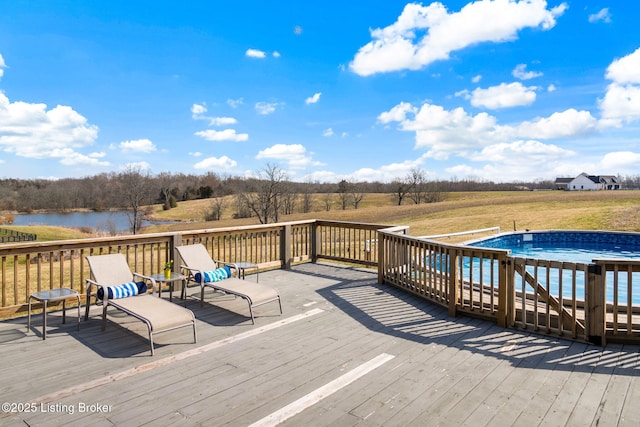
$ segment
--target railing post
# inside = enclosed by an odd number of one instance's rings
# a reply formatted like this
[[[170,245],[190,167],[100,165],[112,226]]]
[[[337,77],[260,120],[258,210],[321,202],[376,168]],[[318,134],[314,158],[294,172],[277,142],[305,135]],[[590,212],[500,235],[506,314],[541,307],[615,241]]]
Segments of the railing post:
[[[448,278],[448,290],[449,302],[448,306],[449,308],[448,313],[450,317],[455,317],[457,313],[457,308],[459,289],[457,285],[459,272],[457,267],[458,261],[458,251],[450,249],[446,252],[448,253],[449,263],[448,267],[449,271]]]
[[[282,268],[286,270],[291,269],[292,260],[291,253],[292,231],[292,227],[289,223],[283,227],[283,231],[281,235],[281,256]]]
[[[169,245],[168,252],[170,255],[170,259],[174,259],[173,267],[173,271],[180,274],[180,261],[178,263],[179,255],[175,248],[182,245],[182,234],[178,233],[173,233],[169,241]]]
[[[510,313],[512,290],[513,275],[508,273],[510,262],[505,255],[499,259],[498,284],[498,298],[497,325],[504,328],[511,324]]]
[[[317,221],[314,221],[311,226],[311,234],[310,238],[311,242],[311,252],[310,256],[313,263],[316,263],[319,255],[321,251],[321,240],[322,242],[320,227]]]
[[[587,270],[587,284],[585,296],[586,322],[586,329],[585,334],[588,340],[602,346],[606,346],[606,330],[605,326],[606,318],[605,281],[606,276],[604,266],[596,261],[596,264],[590,264]]]
[[[378,258],[377,264],[378,268],[378,284],[383,284],[384,272],[386,268],[386,262],[387,260],[385,256],[386,239],[384,234],[377,230],[377,236]]]

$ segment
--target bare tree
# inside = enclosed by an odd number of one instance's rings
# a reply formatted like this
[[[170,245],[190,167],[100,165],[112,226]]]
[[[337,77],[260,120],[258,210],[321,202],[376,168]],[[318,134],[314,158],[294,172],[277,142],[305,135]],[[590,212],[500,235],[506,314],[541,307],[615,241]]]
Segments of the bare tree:
[[[338,187],[337,192],[339,197],[342,210],[346,210],[346,207],[348,203],[350,194],[349,192],[350,190],[350,183],[343,179],[338,183]]]
[[[313,208],[313,200],[311,190],[311,182],[307,182],[303,185],[302,190],[303,188],[302,195],[302,211],[305,213],[311,212]]]
[[[395,179],[391,184],[394,191],[392,194],[393,198],[397,203],[398,206],[402,205],[405,198],[410,193],[411,189],[411,184],[405,179]]]
[[[282,210],[285,215],[289,215],[293,214],[298,200],[298,194],[295,187],[292,183],[286,182],[283,186],[283,190],[281,198],[282,200]]]
[[[217,197],[213,198],[210,207],[205,214],[205,221],[217,221],[221,220],[222,213],[225,203],[223,197]]]
[[[163,172],[158,175],[157,179],[160,186],[160,193],[162,197],[163,201],[163,209],[166,210],[173,208],[171,201],[172,194],[171,192],[174,185],[174,177],[168,172]]]
[[[326,212],[330,211],[333,204],[333,200],[332,193],[327,193],[329,192],[325,193],[324,194],[323,198],[323,202],[325,209]]]
[[[239,196],[246,207],[256,215],[261,224],[267,224],[271,220],[278,222],[281,199],[280,201],[283,190],[283,186],[286,180],[286,174],[283,170],[276,166],[268,163],[265,168],[259,172],[257,179],[252,179],[247,181],[247,187],[245,191],[239,194]]]
[[[415,204],[419,204],[423,202],[425,197],[425,192],[426,174],[424,170],[420,168],[416,167],[412,168],[406,178],[406,182],[408,183],[410,187],[409,196],[414,203]]]
[[[143,175],[140,168],[129,166],[118,177],[120,193],[124,201],[124,205],[128,210],[128,214],[130,225],[130,229],[133,234],[137,234],[141,227],[144,213],[142,207],[149,202],[149,185],[148,174]]]
[[[363,199],[364,197],[364,193],[359,185],[355,183],[351,183],[349,186],[350,191],[351,203],[353,205],[354,209],[358,209],[360,203]]]

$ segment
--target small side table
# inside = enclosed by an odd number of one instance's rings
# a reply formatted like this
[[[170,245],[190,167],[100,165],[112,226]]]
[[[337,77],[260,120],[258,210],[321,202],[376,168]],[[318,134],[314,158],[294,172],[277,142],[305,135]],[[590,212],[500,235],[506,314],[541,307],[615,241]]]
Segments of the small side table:
[[[252,269],[256,269],[256,282],[259,282],[259,268],[258,264],[253,263],[249,262],[238,262],[234,264],[238,267],[240,278],[245,280],[246,270]]]
[[[172,301],[172,296],[174,289],[174,282],[178,281],[182,281],[183,290],[185,285],[186,276],[179,273],[172,272],[170,276],[166,277],[163,273],[151,275],[150,277],[154,279],[158,284],[159,289],[158,289],[160,298],[162,295],[162,284],[167,283],[170,289],[169,290],[170,294],[169,296],[169,300]]]
[[[80,306],[81,302],[79,293],[77,291],[67,288],[61,288],[57,289],[47,290],[30,294],[28,301],[28,323],[27,327],[30,331],[31,321],[31,314],[32,298],[42,303],[43,307],[43,332],[42,337],[44,341],[46,338],[46,332],[47,306],[48,302],[62,301],[63,306],[62,309],[62,323],[66,322],[66,299],[76,298],[78,303],[78,323],[77,327],[79,332],[80,324]]]

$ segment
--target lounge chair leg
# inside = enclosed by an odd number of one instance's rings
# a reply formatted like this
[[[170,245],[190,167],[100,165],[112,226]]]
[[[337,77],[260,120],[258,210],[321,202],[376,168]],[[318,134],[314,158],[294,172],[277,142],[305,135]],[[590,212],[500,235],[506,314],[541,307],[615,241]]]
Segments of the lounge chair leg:
[[[90,305],[91,301],[91,297],[89,291],[87,293],[85,312],[85,321],[88,321],[89,315]]]
[[[194,320],[193,327],[194,343],[197,343],[197,338],[196,325]]]
[[[103,308],[102,325],[102,329],[103,331],[106,330],[107,318],[107,304],[103,303]]]
[[[251,303],[249,303],[250,317],[251,315],[252,324],[255,325],[254,315],[253,312]]]
[[[154,347],[153,338],[153,334],[151,330],[149,330],[149,336],[151,352],[151,356],[154,356]]]

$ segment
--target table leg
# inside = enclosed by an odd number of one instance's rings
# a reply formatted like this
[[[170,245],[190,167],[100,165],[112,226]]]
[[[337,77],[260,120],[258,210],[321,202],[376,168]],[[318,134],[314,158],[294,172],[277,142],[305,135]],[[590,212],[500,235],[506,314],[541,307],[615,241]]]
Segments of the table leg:
[[[79,294],[77,295],[78,305],[77,304],[78,316],[77,329],[79,332],[80,328],[81,309],[80,307],[81,303],[81,299]]]
[[[30,296],[28,300],[28,322],[27,327],[28,331],[30,331],[31,315],[32,297]]]
[[[65,298],[62,302],[62,311],[63,309],[62,318],[62,322],[63,324],[66,323],[66,300]]]
[[[42,302],[43,306],[43,340],[47,339],[46,338],[46,330],[47,324],[46,326],[47,302],[48,302],[45,298]]]

